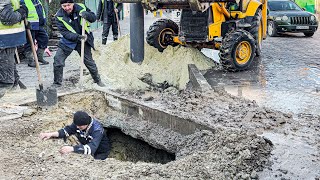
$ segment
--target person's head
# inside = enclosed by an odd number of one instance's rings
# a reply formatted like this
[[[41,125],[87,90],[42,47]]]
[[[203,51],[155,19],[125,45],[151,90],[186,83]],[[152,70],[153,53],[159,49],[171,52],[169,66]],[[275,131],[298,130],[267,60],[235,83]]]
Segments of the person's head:
[[[85,130],[88,126],[91,123],[92,119],[86,112],[82,111],[77,111],[74,115],[73,119],[73,123],[81,130]]]
[[[60,0],[61,8],[69,14],[71,14],[71,13],[73,10],[74,4],[74,0]]]

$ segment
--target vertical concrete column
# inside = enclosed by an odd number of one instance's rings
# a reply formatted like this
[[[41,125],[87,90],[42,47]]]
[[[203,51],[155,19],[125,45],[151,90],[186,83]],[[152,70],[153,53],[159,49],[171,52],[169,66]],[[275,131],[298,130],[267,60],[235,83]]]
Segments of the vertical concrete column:
[[[130,57],[132,61],[133,62],[138,63],[142,63],[142,62],[144,58],[144,13],[143,8],[141,3],[134,3],[130,4]]]

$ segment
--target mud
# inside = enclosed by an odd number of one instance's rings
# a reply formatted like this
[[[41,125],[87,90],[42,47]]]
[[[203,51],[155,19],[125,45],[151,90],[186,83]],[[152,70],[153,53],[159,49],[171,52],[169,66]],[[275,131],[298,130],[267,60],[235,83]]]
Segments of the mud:
[[[144,104],[186,118],[193,119],[200,124],[204,124],[209,127],[227,127],[231,129],[239,129],[258,134],[270,140],[274,144],[274,148],[269,159],[272,165],[265,167],[263,171],[258,173],[260,179],[279,179],[283,178],[290,179],[311,179],[320,177],[320,157],[319,150],[320,135],[319,131],[320,115],[283,113],[269,108],[257,106],[256,102],[233,96],[220,89],[216,89],[216,91],[203,93],[182,91],[171,89],[158,94],[151,93],[147,91],[129,92],[121,92],[125,96],[135,98]],[[146,101],[144,97],[149,97],[152,101]]]
[[[126,37],[117,42],[125,44],[109,44],[105,51],[98,50],[94,56],[107,88],[122,89],[118,93],[146,105],[210,127],[214,131],[198,131],[193,134],[186,136],[152,123],[146,123],[137,118],[124,115],[107,107],[103,94],[92,92],[71,95],[59,98],[59,107],[39,110],[33,103],[26,106],[16,106],[26,97],[35,96],[35,89],[29,89],[23,92],[8,93],[1,99],[0,126],[1,137],[0,154],[2,161],[0,165],[0,179],[166,179],[320,179],[320,122],[319,109],[316,102],[308,102],[306,106],[312,109],[313,114],[299,113],[286,113],[258,105],[255,100],[248,100],[230,95],[222,89],[204,93],[181,90],[185,85],[186,81],[184,68],[174,71],[179,65],[172,62],[174,69],[169,69],[156,59],[141,65],[143,71],[128,60],[128,42]],[[107,128],[117,128],[127,135],[147,143],[153,147],[175,155],[176,160],[163,164],[145,162],[120,156],[124,154],[121,147],[114,148],[108,159],[104,161],[95,161],[92,157],[75,154],[62,156],[57,152],[62,145],[76,143],[71,138],[66,142],[56,139],[42,142],[38,137],[39,133],[45,131],[54,131],[71,122],[73,112],[78,110],[85,110],[102,121]],[[289,89],[304,90],[315,96],[314,100],[318,99],[318,90],[319,82],[316,58],[318,51],[313,51],[312,46],[316,46],[318,34],[316,38],[302,39],[298,37],[292,40],[285,38],[289,44],[296,44],[302,40],[310,49],[300,55],[295,55],[294,61],[301,60],[297,63],[291,62],[292,58],[279,47],[274,47],[274,42],[285,48],[285,42],[283,38],[267,40],[267,48],[263,51],[264,57],[263,65],[270,67],[270,74],[265,78],[272,90],[281,86],[279,94]],[[154,49],[147,49],[150,57],[171,58],[183,57],[187,64],[199,58],[198,51],[191,52],[187,49],[181,48],[169,48],[168,56],[162,56]],[[70,68],[66,70],[65,87],[59,91],[69,91],[76,88],[79,71],[77,67],[79,56],[74,54],[75,58],[69,57],[68,63]],[[291,75],[299,72],[304,76],[308,71],[299,70],[299,66],[304,63],[303,59],[310,59],[313,73],[300,80]],[[52,81],[51,68],[47,66],[43,73],[46,81]],[[34,87],[34,73],[30,71],[25,71],[30,81],[28,87]],[[292,102],[292,96],[274,100],[278,104]],[[90,75],[86,75],[86,88],[96,88],[91,79]],[[304,107],[304,96],[296,96],[295,101]],[[291,72],[281,69],[289,64],[294,67]],[[165,88],[158,88],[166,81],[169,86]],[[299,53],[304,50],[297,46],[294,50]],[[202,66],[205,69],[212,66],[211,62]],[[157,74],[174,75],[173,79]],[[155,64],[160,69],[148,69]],[[9,111],[16,112],[11,116],[5,113]],[[295,84],[304,84],[300,88],[292,85]],[[143,89],[142,90],[126,91],[128,89]],[[99,54],[103,56],[101,59],[97,58]],[[109,54],[115,55],[114,60]],[[127,68],[136,70],[130,72]],[[187,57],[194,57],[188,61]],[[113,52],[119,52],[119,56]],[[70,64],[75,65],[72,69]]]
[[[1,178],[17,179],[21,178],[26,179],[41,179],[45,178],[64,179],[68,176],[68,179],[90,178],[117,179],[140,178],[144,179],[165,178],[210,178],[215,177],[230,178],[234,177],[241,178],[257,178],[257,172],[262,170],[268,161],[271,149],[271,145],[261,137],[243,130],[237,130],[226,128],[216,128],[214,132],[208,131],[200,131],[188,136],[183,136],[168,129],[164,129],[155,124],[149,123],[143,123],[138,119],[121,115],[107,108],[103,99],[103,95],[92,92],[91,93],[70,95],[71,96],[59,99],[59,107],[54,108],[46,111],[38,111],[33,115],[24,114],[24,117],[8,121],[1,120],[3,124],[0,130],[3,135],[0,139],[2,141],[1,148],[1,156],[4,160],[1,164]],[[74,154],[62,156],[58,153],[58,149],[66,143],[61,140],[54,140],[42,141],[38,138],[38,134],[43,131],[51,131],[56,130],[71,122],[73,112],[78,109],[82,109],[87,111],[94,116],[101,119],[105,123],[120,128],[127,134],[143,140],[156,147],[162,147],[162,149],[173,152],[176,156],[176,160],[163,165],[152,163],[121,161],[113,158],[109,158],[104,161],[95,161],[92,157]]]

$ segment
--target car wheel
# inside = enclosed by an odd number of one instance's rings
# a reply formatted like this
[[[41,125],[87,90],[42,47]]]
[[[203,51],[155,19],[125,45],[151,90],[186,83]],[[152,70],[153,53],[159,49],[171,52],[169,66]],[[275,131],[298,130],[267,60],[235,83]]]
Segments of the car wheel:
[[[310,32],[309,33],[305,33],[303,34],[307,37],[312,37],[314,34],[314,32]]]
[[[277,36],[278,32],[277,34],[277,28],[276,30],[275,23],[272,21],[268,21],[267,34],[271,37]]]

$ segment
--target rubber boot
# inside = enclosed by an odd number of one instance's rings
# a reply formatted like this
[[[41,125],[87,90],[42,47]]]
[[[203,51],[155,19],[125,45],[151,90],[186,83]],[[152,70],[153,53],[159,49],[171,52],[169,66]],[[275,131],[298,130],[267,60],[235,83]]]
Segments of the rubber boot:
[[[95,74],[91,74],[93,79],[94,79],[94,81],[97,85],[101,87],[105,87],[105,85],[101,80],[100,76],[97,71]]]
[[[45,49],[38,48],[40,49],[37,50],[37,54],[39,63],[43,63],[41,64],[45,65],[49,64],[49,62],[44,60],[43,56],[45,51]]]
[[[106,45],[107,39],[107,37],[104,37],[102,40],[102,45]]]
[[[28,50],[27,50],[25,54],[26,56],[27,61],[28,59],[28,66],[31,67],[36,67],[36,66],[33,55],[32,51]]]
[[[63,67],[54,67],[54,80],[53,85],[54,87],[58,87],[62,86],[63,74]]]
[[[118,35],[114,35],[113,38],[114,41],[117,41],[118,39]]]

